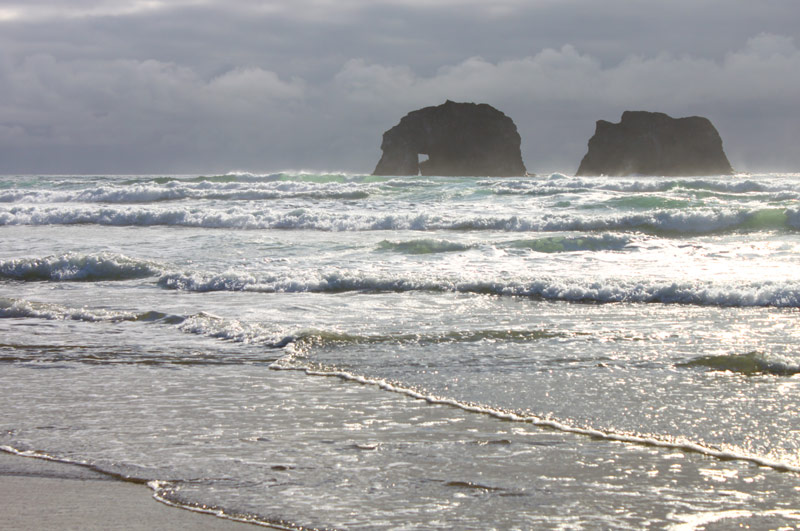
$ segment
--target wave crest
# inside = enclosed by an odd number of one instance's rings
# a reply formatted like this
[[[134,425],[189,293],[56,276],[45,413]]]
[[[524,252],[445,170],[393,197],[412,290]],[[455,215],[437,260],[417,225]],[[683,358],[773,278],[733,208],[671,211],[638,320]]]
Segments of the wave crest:
[[[227,319],[205,312],[189,315],[176,315],[153,310],[139,313],[86,308],[77,308],[56,304],[0,297],[0,318],[31,318],[58,321],[80,321],[89,323],[116,322],[138,322],[173,326],[185,333],[245,344],[262,344],[268,347],[280,348],[295,340],[295,336],[288,336],[284,332],[266,324],[245,322]]]
[[[800,212],[793,209],[774,208],[750,209],[733,208],[701,209],[689,211],[667,210],[607,216],[545,213],[528,216],[485,216],[477,214],[433,213],[376,215],[349,211],[299,208],[286,212],[275,211],[268,208],[256,209],[234,207],[220,210],[185,207],[159,208],[142,206],[137,208],[26,206],[0,210],[0,225],[54,225],[95,224],[103,226],[173,226],[253,230],[258,229],[311,230],[335,232],[395,230],[429,231],[562,232],[634,231],[671,236],[706,234],[737,231],[800,230]]]
[[[69,253],[59,256],[51,256],[40,258],[26,258],[0,262],[0,278],[25,281],[116,281],[150,277],[162,273],[162,269],[154,263],[130,258],[124,255],[117,255],[106,253],[87,255],[75,253]]]
[[[475,245],[462,243],[439,239],[418,239],[409,241],[393,242],[386,240],[379,243],[379,249],[413,255],[422,254],[430,254],[465,251],[474,248]]]
[[[142,204],[188,200],[256,201],[291,199],[332,200],[351,200],[368,198],[372,192],[371,187],[366,185],[352,186],[343,186],[335,183],[315,186],[306,183],[282,182],[259,185],[242,186],[235,182],[225,186],[218,184],[210,186],[208,182],[186,183],[172,181],[165,183],[136,183],[125,187],[113,186],[99,186],[86,190],[73,192],[32,190],[25,191],[11,190],[0,192],[0,203],[91,203],[114,204]]]
[[[712,370],[733,372],[747,375],[764,374],[770,374],[780,376],[788,376],[800,374],[800,365],[796,360],[780,359],[757,352],[751,352],[747,354],[702,356],[681,365],[687,367],[704,367]]]
[[[108,321],[112,322],[129,321],[135,321],[139,318],[136,313],[84,308],[72,308],[56,304],[38,302],[0,297],[0,318],[37,318],[51,320],[68,320],[90,322],[97,322]]]
[[[560,174],[555,174],[543,179],[512,179],[500,182],[494,181],[480,181],[482,185],[489,186],[496,195],[528,195],[541,196],[591,191],[595,190],[626,193],[661,193],[677,190],[731,194],[774,193],[792,193],[795,197],[800,191],[794,183],[783,180],[774,182],[750,179],[740,180],[727,177],[723,179],[705,178],[612,178],[595,177],[588,179],[577,177],[570,177]]]
[[[338,293],[351,291],[370,292],[396,292],[429,291],[529,297],[555,301],[605,303],[652,303],[731,307],[800,307],[800,285],[797,281],[724,284],[683,282],[683,283],[620,279],[587,280],[579,281],[555,277],[530,280],[487,280],[421,276],[392,277],[339,271],[257,276],[245,273],[204,274],[195,272],[167,274],[158,279],[158,286],[167,289],[200,292],[221,291]]]
[[[588,251],[600,251],[609,250],[616,251],[621,250],[631,244],[632,239],[626,236],[609,234],[604,234],[600,236],[569,237],[559,236],[526,240],[519,240],[511,242],[510,246],[514,248],[529,249],[536,252],[547,253]]]

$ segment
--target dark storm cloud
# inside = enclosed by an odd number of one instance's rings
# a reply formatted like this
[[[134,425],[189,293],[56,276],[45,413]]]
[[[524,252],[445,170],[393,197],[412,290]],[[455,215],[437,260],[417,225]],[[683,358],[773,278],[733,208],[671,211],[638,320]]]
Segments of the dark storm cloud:
[[[678,116],[703,113],[720,129],[729,157],[737,168],[798,170],[800,159],[797,151],[800,63],[795,22],[800,11],[795,1],[749,2],[594,2],[590,0],[381,2],[307,0],[302,2],[194,1],[93,1],[51,2],[0,3],[0,172],[99,172],[268,170],[295,168],[370,171],[379,156],[380,134],[411,109],[450,100],[489,102],[513,117],[522,134],[524,159],[531,170],[575,170],[597,119],[617,120],[625,108],[660,110]]]

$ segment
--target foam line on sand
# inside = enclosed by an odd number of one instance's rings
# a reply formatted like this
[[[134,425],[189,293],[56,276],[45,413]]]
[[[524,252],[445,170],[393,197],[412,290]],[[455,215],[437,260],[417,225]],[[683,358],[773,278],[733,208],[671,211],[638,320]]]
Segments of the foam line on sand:
[[[0,451],[0,528],[7,530],[50,530],[79,529],[88,531],[114,529],[139,530],[168,529],[190,529],[194,531],[237,530],[244,531],[260,527],[167,506],[154,500],[152,490],[145,485],[117,480],[79,466],[18,456]]]

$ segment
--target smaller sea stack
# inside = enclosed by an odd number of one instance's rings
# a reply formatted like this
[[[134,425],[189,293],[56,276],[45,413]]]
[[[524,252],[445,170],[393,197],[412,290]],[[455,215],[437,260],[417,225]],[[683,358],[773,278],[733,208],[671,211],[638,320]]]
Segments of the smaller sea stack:
[[[722,148],[722,141],[716,129],[707,118],[696,116],[675,119],[663,113],[639,111],[625,111],[619,123],[597,120],[595,133],[588,143],[588,152],[583,158],[577,172],[577,176],[618,175],[680,176],[732,174],[733,170]]]

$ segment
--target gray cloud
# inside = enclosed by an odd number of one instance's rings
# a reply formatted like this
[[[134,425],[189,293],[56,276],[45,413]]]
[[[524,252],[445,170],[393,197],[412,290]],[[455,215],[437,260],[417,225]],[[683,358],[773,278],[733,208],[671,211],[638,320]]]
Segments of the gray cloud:
[[[44,1],[0,4],[0,172],[212,172],[242,169],[261,171],[294,168],[371,171],[379,155],[380,134],[412,109],[449,100],[490,102],[511,116],[521,130],[525,162],[533,171],[575,171],[597,119],[617,120],[624,109],[660,110],[678,116],[701,114],[710,117],[720,131],[732,164],[743,170],[798,170],[800,157],[797,151],[800,61],[796,29],[791,24],[800,10],[793,2],[705,2],[702,9],[681,0],[673,2],[506,1],[493,3],[453,0],[435,3],[416,1],[377,2],[308,0],[300,2],[127,2],[77,0],[68,4]]]

